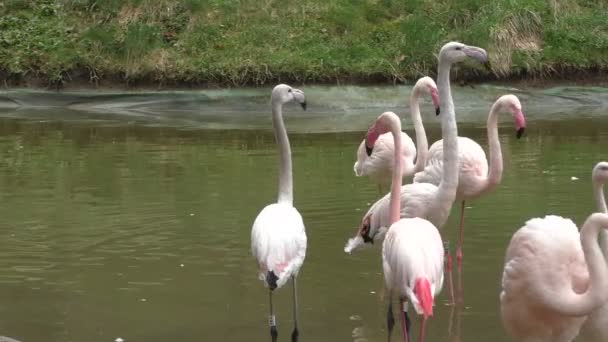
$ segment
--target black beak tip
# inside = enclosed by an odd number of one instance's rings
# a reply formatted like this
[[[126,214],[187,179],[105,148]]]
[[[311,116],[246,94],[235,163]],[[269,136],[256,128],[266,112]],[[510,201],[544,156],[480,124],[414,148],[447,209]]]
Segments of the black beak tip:
[[[440,112],[440,107],[437,107],[436,110],[436,116],[440,115],[441,111]]]
[[[523,135],[525,131],[525,127],[522,127],[518,129],[516,135],[517,139],[521,138]]]
[[[373,147],[368,147],[366,143],[366,152],[368,156],[372,156],[371,155],[373,151]]]
[[[304,102],[300,104],[302,105],[300,106],[304,109],[302,110],[306,110],[307,106],[307,104],[308,103]]]

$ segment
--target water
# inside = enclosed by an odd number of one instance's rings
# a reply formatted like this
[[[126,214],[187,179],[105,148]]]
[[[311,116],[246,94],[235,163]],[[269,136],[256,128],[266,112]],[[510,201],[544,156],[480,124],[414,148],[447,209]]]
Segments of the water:
[[[251,224],[260,209],[276,199],[276,153],[268,109],[269,89],[245,89],[192,92],[105,94],[8,91],[0,95],[0,334],[26,341],[113,341],[119,337],[127,341],[269,341],[267,323],[267,293],[258,280],[249,248]],[[591,193],[590,171],[597,161],[608,159],[605,149],[608,113],[608,89],[567,87],[538,90],[485,86],[474,88],[454,87],[460,135],[468,136],[487,146],[484,124],[490,103],[499,95],[510,91],[521,97],[528,122],[527,136],[517,141],[511,120],[503,119],[500,130],[506,169],[501,186],[491,194],[467,205],[464,255],[464,308],[448,308],[445,287],[427,329],[428,341],[508,341],[500,322],[498,297],[504,252],[512,233],[529,218],[553,213],[572,218],[579,224],[595,208]],[[347,238],[351,237],[368,205],[378,198],[376,187],[366,179],[355,178],[352,169],[356,148],[367,126],[383,110],[405,111],[407,88],[306,87],[309,112],[290,105],[285,114],[293,149],[295,202],[305,221],[310,244],[299,282],[302,341],[385,341],[385,305],[379,245],[348,256],[342,251]],[[286,286],[275,295],[280,340],[287,340],[291,330],[291,289]],[[431,143],[439,138],[439,126],[428,100],[422,105]],[[455,241],[459,207],[455,207],[445,230],[450,240]],[[407,132],[412,135],[408,117],[404,118]]]

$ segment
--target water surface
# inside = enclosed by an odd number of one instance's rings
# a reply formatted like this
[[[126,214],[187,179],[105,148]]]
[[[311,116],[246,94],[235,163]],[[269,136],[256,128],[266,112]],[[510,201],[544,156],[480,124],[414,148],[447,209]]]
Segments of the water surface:
[[[251,225],[259,210],[276,199],[276,153],[268,109],[269,89],[238,89],[194,92],[139,93],[53,93],[29,91],[6,91],[0,97],[0,334],[28,341],[112,341],[119,336],[127,341],[268,341],[267,293],[258,279],[249,249]],[[508,341],[500,322],[498,296],[504,252],[512,233],[529,218],[552,213],[570,217],[580,224],[595,208],[591,193],[590,171],[597,161],[608,159],[605,143],[608,133],[608,89],[569,87],[532,90],[480,85],[476,88],[454,87],[460,135],[473,138],[486,148],[485,119],[491,102],[508,91],[521,97],[528,122],[527,135],[518,141],[509,118],[501,120],[500,136],[505,163],[503,182],[495,192],[470,204],[466,212],[464,308],[446,307],[447,291],[443,290],[428,328],[428,341]],[[305,113],[295,106],[286,107],[286,119],[293,149],[295,202],[305,221],[309,242],[307,257],[299,280],[302,341],[385,341],[385,309],[379,245],[349,256],[342,251],[368,206],[380,196],[368,180],[355,177],[352,170],[356,148],[370,122],[385,109],[406,114],[408,87],[304,87],[310,106]],[[276,293],[280,340],[286,340],[291,332],[291,291],[288,286]],[[422,105],[431,143],[439,138],[439,126],[428,100]],[[455,242],[458,207],[443,230]],[[406,131],[413,136],[408,117],[404,118]]]

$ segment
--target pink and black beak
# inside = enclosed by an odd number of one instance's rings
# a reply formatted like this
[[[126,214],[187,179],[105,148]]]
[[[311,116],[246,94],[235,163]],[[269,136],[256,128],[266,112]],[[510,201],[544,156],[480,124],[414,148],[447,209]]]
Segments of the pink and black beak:
[[[370,233],[371,227],[370,222],[370,218],[371,217],[367,216],[363,219],[361,226],[359,230],[359,234],[362,238],[365,243],[369,243],[373,244],[375,242],[374,241],[373,237],[370,237]]]
[[[440,102],[438,93],[437,89],[433,88],[430,92],[433,103],[435,107],[436,115],[438,115],[441,113],[440,108]]]
[[[371,127],[370,127],[366,135],[365,140],[365,146],[367,155],[370,156],[373,152],[373,148],[379,136],[375,124]]]
[[[521,109],[514,109],[516,110],[515,117],[516,131],[516,135],[517,139],[520,139],[523,135],[525,131],[526,126],[525,117]]]

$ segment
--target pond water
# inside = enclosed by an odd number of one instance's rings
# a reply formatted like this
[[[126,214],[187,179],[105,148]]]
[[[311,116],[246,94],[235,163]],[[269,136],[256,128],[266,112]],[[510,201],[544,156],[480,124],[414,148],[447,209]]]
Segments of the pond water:
[[[182,92],[141,92],[117,93],[10,91],[0,92],[0,323],[0,334],[26,341],[113,341],[119,337],[127,341],[268,341],[266,290],[256,276],[255,264],[250,254],[250,228],[258,211],[277,197],[277,158],[269,111],[270,89],[237,89]],[[441,294],[427,329],[427,341],[509,341],[500,322],[498,297],[504,253],[511,236],[527,219],[551,213],[573,218],[579,225],[595,208],[591,192],[590,171],[597,161],[608,159],[608,87],[558,87],[547,89],[521,89],[490,86],[453,87],[460,135],[473,138],[486,148],[485,121],[490,104],[500,95],[511,92],[520,96],[528,122],[526,135],[517,141],[511,120],[503,119],[499,132],[506,166],[502,184],[490,195],[470,203],[466,212],[463,280],[464,306],[447,307],[447,286]],[[301,87],[307,94],[309,111],[288,105],[285,116],[293,150],[295,204],[303,216],[309,240],[307,257],[299,278],[301,341],[386,341],[384,297],[379,244],[349,256],[342,251],[346,241],[353,234],[366,208],[380,196],[370,180],[353,176],[356,149],[368,125],[385,109],[405,114],[410,87]],[[291,289],[287,286],[275,294],[280,340],[285,341],[291,332]],[[439,138],[439,124],[427,99],[422,108],[431,143]],[[455,242],[458,213],[457,205],[444,229],[448,238]],[[413,137],[409,117],[403,114],[405,130]],[[399,340],[398,325],[392,340]]]

